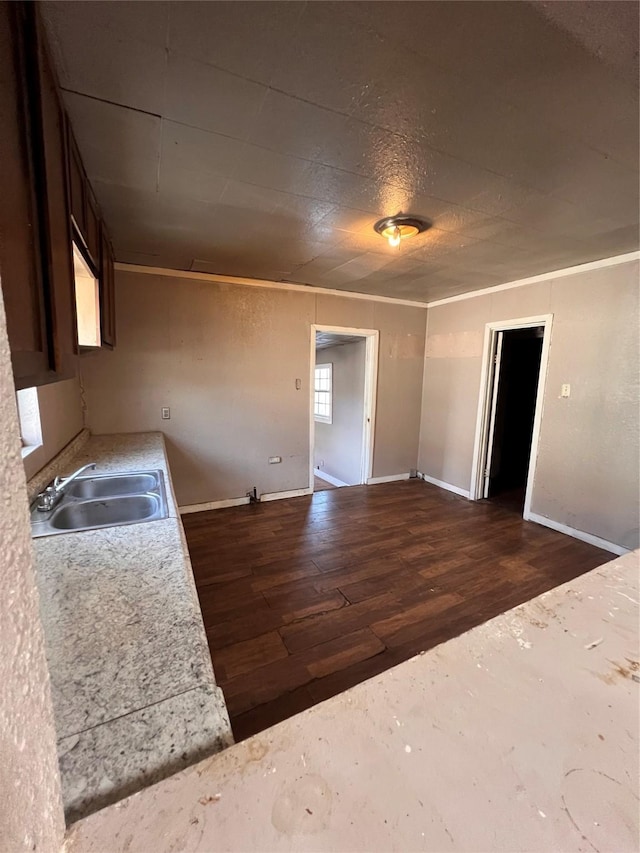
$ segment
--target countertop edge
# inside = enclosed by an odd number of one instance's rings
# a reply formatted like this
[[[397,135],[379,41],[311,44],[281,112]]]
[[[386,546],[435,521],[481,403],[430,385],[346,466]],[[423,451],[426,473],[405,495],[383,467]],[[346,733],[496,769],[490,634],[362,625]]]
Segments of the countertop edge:
[[[162,565],[165,572],[182,572],[177,588],[190,599],[178,611],[187,613],[188,645],[199,660],[189,660],[193,669],[182,688],[178,684],[164,696],[155,688],[156,697],[150,706],[139,699],[140,707],[115,708],[107,718],[69,734],[68,711],[59,706],[58,739],[65,812],[69,821],[74,821],[153,783],[234,743],[223,693],[216,684],[187,544],[175,497],[163,433],[159,432],[93,436],[85,429],[29,482],[30,500],[57,474],[63,474],[89,461],[97,462],[96,472],[159,469],[164,472],[169,516],[157,521],[40,537],[35,543],[44,626],[59,620],[47,617],[47,581],[53,575],[63,578],[92,564],[111,567],[117,573],[128,536],[142,535],[148,549],[150,527],[162,524],[165,555]],[[76,637],[61,643],[59,621],[50,640],[48,652],[50,670],[55,671],[54,649],[77,651]],[[72,709],[73,683],[66,681],[70,689],[54,695],[54,717],[57,702],[67,702],[66,708]],[[70,667],[68,653],[62,659],[62,679]],[[138,560],[135,571],[145,570],[147,563]],[[148,563],[153,575],[157,575],[153,559]],[[73,603],[64,602],[67,610],[73,612]],[[167,563],[167,541],[172,555]],[[167,731],[175,733],[171,743]],[[178,760],[174,750],[180,749]]]

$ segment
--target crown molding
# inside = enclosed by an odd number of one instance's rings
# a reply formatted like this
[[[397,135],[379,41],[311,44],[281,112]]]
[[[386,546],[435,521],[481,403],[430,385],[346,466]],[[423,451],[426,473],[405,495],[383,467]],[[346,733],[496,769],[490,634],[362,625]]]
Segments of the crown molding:
[[[116,270],[141,274],[152,275],[218,283],[282,290],[312,294],[318,294],[386,303],[426,309],[428,303],[370,294],[332,289],[310,285],[231,276],[224,275],[146,266],[118,262],[114,265]]]
[[[309,293],[394,304],[427,309],[541,282],[640,260],[640,251],[627,253],[549,272],[453,296],[426,302],[320,287],[311,285],[232,276],[123,263],[116,262],[115,269],[120,271],[209,282],[282,290],[303,293]]]
[[[501,291],[520,287],[553,279],[609,267],[634,261],[640,259],[640,251],[632,252],[557,270],[526,278],[509,282],[475,291],[468,292],[454,296],[428,302],[425,307],[431,308]]]

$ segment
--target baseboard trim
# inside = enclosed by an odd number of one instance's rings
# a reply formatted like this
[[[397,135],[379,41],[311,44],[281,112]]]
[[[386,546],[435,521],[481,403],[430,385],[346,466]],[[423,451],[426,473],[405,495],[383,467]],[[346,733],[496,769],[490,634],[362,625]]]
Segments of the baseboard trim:
[[[313,493],[313,488],[305,488],[301,489],[271,493],[262,494],[259,498],[260,502],[267,502],[276,500],[285,499],[308,495]]]
[[[596,536],[580,530],[575,529],[546,517],[535,513],[529,513],[525,520],[533,522],[580,540],[620,556],[627,554],[631,550]]]
[[[346,483],[319,469],[314,468],[314,475],[327,482],[337,487],[344,487],[350,485]]]
[[[379,477],[372,477],[367,479],[367,485],[379,484],[397,481],[401,481],[410,479],[410,473],[406,473],[398,474]]]
[[[222,509],[224,508],[248,504],[250,502],[249,497],[242,497],[240,498],[235,498],[209,502],[205,502],[193,505],[179,506],[179,512],[181,515],[200,512],[202,511]]]
[[[470,494],[469,490],[466,490],[449,483],[440,480],[420,472],[418,472],[418,476],[425,481],[436,486],[468,499],[470,499]]]
[[[250,504],[250,500],[248,496],[244,497],[234,498],[191,505],[187,505],[179,507],[179,511],[181,515],[211,510],[216,510],[231,507]],[[312,489],[307,488],[294,490],[263,494],[259,496],[259,502],[265,502],[301,496],[314,493]]]

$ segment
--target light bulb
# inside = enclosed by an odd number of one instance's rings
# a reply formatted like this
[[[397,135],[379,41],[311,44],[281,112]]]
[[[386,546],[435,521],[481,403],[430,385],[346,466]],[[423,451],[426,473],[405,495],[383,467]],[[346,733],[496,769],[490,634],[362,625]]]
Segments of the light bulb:
[[[390,246],[395,247],[399,246],[401,239],[401,233],[400,229],[397,225],[393,230],[393,232],[389,235],[388,240]]]

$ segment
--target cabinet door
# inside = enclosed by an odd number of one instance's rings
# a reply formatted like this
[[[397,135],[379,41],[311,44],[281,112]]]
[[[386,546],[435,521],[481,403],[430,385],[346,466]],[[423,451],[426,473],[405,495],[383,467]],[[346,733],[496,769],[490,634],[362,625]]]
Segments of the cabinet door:
[[[69,186],[71,214],[77,228],[84,240],[86,233],[86,213],[85,180],[84,170],[77,146],[69,125],[67,125],[68,135],[69,171]]]
[[[0,199],[0,274],[16,388],[23,388],[49,381],[53,378],[49,340],[49,319],[41,252],[41,237],[37,201],[39,195],[37,154],[34,144],[38,137],[37,122],[37,83],[32,57],[27,55],[27,46],[33,43],[33,21],[23,3],[0,3],[0,169],[2,173]]]
[[[114,272],[114,259],[107,231],[102,225],[102,251],[100,285],[100,312],[102,345],[112,349],[116,343],[115,287]]]
[[[85,185],[86,205],[86,246],[97,273],[100,267],[101,247],[100,218],[99,219],[98,207],[92,190],[87,180]]]
[[[67,185],[67,161],[65,115],[59,96],[54,73],[46,45],[42,28],[38,26],[38,56],[45,193],[43,209],[47,240],[46,271],[48,275],[51,298],[54,365],[59,378],[75,375],[76,370],[77,340],[77,329],[72,251],[71,221]]]

